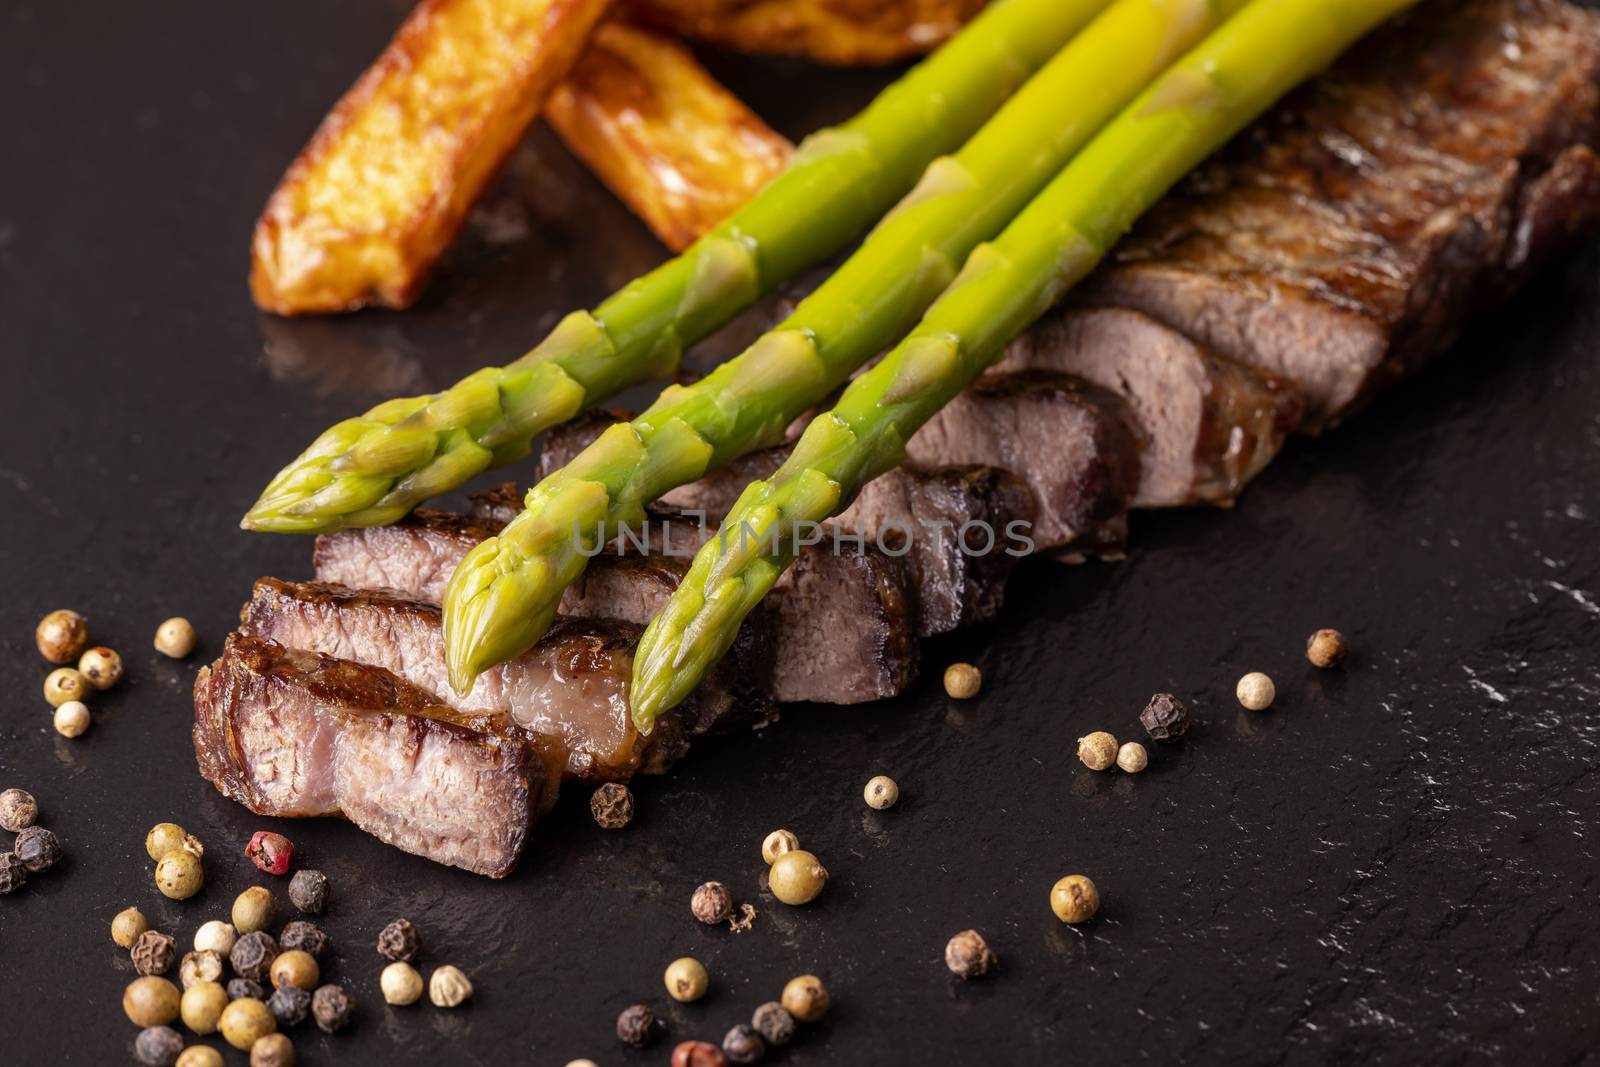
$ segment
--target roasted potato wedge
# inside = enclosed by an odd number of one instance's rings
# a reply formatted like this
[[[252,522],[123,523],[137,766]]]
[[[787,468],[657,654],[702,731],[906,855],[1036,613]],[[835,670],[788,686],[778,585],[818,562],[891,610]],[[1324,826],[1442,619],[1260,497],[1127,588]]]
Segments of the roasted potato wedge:
[[[739,207],[787,164],[793,146],[711,77],[686,49],[666,37],[611,21],[601,26],[565,82],[552,93],[544,115],[568,146],[674,251],[680,251]]]
[[[543,106],[553,88],[568,76],[610,0],[422,0],[380,57],[333,108],[273,194],[254,232],[251,289],[260,308],[284,314],[338,311],[369,305],[405,307],[419,295],[428,271],[455,234],[472,205]]]
[[[841,66],[889,63],[931,50],[951,35],[984,6],[985,0],[629,0],[628,10],[649,24],[722,46],[746,52],[794,55]]]

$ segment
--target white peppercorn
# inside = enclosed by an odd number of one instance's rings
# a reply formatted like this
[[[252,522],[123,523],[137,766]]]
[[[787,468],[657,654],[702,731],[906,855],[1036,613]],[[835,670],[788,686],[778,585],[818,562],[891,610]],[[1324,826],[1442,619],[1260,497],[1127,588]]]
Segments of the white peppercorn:
[[[413,1004],[421,997],[424,987],[423,979],[418,971],[409,962],[397,961],[387,965],[380,974],[380,990],[387,1004],[402,1006]]]
[[[945,690],[951,698],[961,700],[971,699],[980,691],[982,683],[982,674],[978,668],[968,663],[954,663],[945,670],[943,678]]]
[[[211,920],[201,925],[195,934],[194,945],[196,951],[214,951],[226,956],[231,952],[237,939],[237,934],[232,924],[218,920]]]
[[[455,966],[445,965],[434,970],[429,979],[428,988],[430,1001],[438,1007],[455,1008],[473,995],[472,984],[465,974]]]
[[[884,810],[893,806],[899,799],[899,788],[896,782],[888,776],[878,775],[869,780],[863,790],[863,797],[868,806],[876,810]]]
[[[154,638],[154,649],[171,658],[182,659],[189,655],[194,649],[196,642],[196,635],[193,627],[187,619],[180,617],[173,617],[164,621],[159,625]]]
[[[69,739],[77,738],[86,732],[92,724],[92,718],[89,708],[82,701],[72,700],[62,704],[53,714],[53,726],[57,733]]]
[[[1118,751],[1116,763],[1120,770],[1129,773],[1137,773],[1143,771],[1148,764],[1148,754],[1144,747],[1137,742],[1128,742],[1121,745]]]
[[[1240,704],[1248,710],[1260,711],[1270,707],[1275,698],[1275,685],[1266,674],[1259,672],[1251,672],[1241,677],[1236,687],[1236,696]]]

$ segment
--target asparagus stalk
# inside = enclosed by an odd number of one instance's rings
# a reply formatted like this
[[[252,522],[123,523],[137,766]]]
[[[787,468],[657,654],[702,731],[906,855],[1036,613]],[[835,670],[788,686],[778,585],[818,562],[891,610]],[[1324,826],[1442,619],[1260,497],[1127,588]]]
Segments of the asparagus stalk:
[[[728,648],[742,621],[793,559],[800,524],[820,522],[841,510],[865,483],[902,462],[905,443],[919,427],[1003,353],[1005,346],[1087,273],[1135,220],[1188,171],[1303,79],[1321,69],[1354,40],[1417,0],[1255,0],[1154,83],[1090,144],[994,241],[975,250],[956,281],[888,357],[849,386],[834,408],[811,421],[791,457],[769,480],[751,483],[726,517],[721,534],[702,547],[682,584],[646,629],[636,656],[631,698],[634,723],[647,734],[659,714],[682,700]]]
[[[751,449],[775,443],[804,409],[821,401],[857,368],[902,335],[951,281],[970,250],[1000,230],[1080,148],[1160,71],[1245,0],[1119,0],[1052,59],[955,156],[940,158],[850,258],[780,326],[693,386],[669,388],[637,419],[610,429],[574,460],[530,490],[523,514],[463,559],[445,594],[444,620],[452,682],[464,690],[480,670],[525,651],[549,626],[564,588],[579,576],[607,530],[640,522],[646,502]]]
[[[455,488],[485,469],[524,457],[538,433],[633,384],[672,375],[684,350],[727,322],[765,291],[834,254],[867,228],[912,185],[929,161],[959,144],[1110,0],[1000,0],[977,17],[968,27],[842,126],[817,132],[800,146],[788,167],[749,203],[678,256],[626,286],[593,310],[570,313],[537,348],[507,366],[481,369],[440,394],[392,400],[330,428],[273,479],[240,524],[245,528],[273,532],[320,532],[395,522],[421,501]]]

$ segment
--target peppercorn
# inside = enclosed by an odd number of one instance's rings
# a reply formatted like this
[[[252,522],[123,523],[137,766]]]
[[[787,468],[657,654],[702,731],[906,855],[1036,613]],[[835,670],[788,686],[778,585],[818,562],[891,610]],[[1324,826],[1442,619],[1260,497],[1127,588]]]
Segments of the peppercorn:
[[[315,869],[301,869],[294,874],[289,884],[288,893],[291,903],[300,911],[312,914],[320,914],[326,909],[329,889],[329,881],[324,873]]]
[[[770,867],[783,854],[799,848],[798,837],[787,829],[778,829],[769,833],[763,842],[761,851],[763,859]]]
[[[231,913],[233,924],[240,934],[246,934],[262,930],[269,925],[275,909],[273,897],[269,890],[259,886],[253,886],[240,893],[232,906]]]
[[[57,733],[69,739],[77,738],[87,731],[92,724],[92,717],[88,707],[82,701],[72,700],[64,703],[57,708],[53,715],[52,724]]]
[[[608,782],[597,788],[590,800],[591,813],[598,825],[605,829],[612,830],[624,828],[631,822],[634,814],[634,798],[628,787],[620,783]]]
[[[968,929],[953,936],[947,944],[944,955],[945,961],[949,970],[964,979],[979,977],[988,973],[996,966],[997,958],[984,939],[976,930]]]
[[[181,900],[190,898],[200,891],[204,883],[204,870],[200,857],[186,848],[179,848],[162,857],[155,870],[155,882],[158,889],[163,895],[171,899]]]
[[[709,976],[704,966],[697,960],[691,957],[682,957],[673,961],[666,969],[664,975],[664,984],[670,996],[680,1002],[690,1002],[700,999],[707,991],[709,984]]]
[[[114,942],[122,948],[131,948],[138,939],[148,928],[148,922],[137,907],[129,907],[119,912],[113,919],[111,925],[111,934]]]
[[[714,1045],[703,1041],[685,1041],[676,1046],[670,1061],[671,1067],[725,1067],[727,1061],[721,1049]]]
[[[269,971],[271,983],[275,988],[293,986],[308,990],[315,989],[320,979],[320,968],[316,960],[310,953],[303,950],[296,949],[282,952],[274,959]]]
[[[33,825],[37,821],[38,807],[34,797],[25,790],[18,788],[9,788],[0,793],[0,829],[15,833]]]
[[[269,831],[255,831],[244,851],[258,869],[268,874],[279,875],[287,873],[292,859],[293,849],[292,843],[283,835]]]
[[[265,988],[257,981],[249,978],[235,977],[226,984],[226,990],[230,1000],[249,998],[261,1000],[266,997]]]
[[[564,1067],[598,1067],[595,1061],[587,1059],[568,1060],[568,1062]]]
[[[728,1061],[735,1064],[754,1064],[765,1056],[767,1050],[763,1038],[752,1026],[745,1024],[737,1024],[729,1030],[723,1040],[722,1049]]]
[[[1343,664],[1347,655],[1347,648],[1343,636],[1338,630],[1326,628],[1318,630],[1307,639],[1306,650],[1307,660],[1317,667],[1325,669],[1337,667]]]
[[[220,1052],[210,1046],[200,1045],[195,1045],[187,1048],[182,1052],[173,1067],[224,1067],[224,1061]]]
[[[430,1001],[436,1006],[446,1008],[454,1008],[472,997],[474,989],[468,977],[458,968],[452,965],[445,965],[436,969],[429,978],[428,987]]]
[[[69,701],[82,701],[89,693],[90,687],[83,675],[75,669],[63,667],[55,670],[48,675],[43,686],[43,693],[47,702],[53,707],[58,707]]]
[[[899,787],[893,779],[883,775],[872,777],[867,783],[863,792],[864,799],[868,806],[876,810],[884,810],[894,806],[899,797]]]
[[[381,931],[377,941],[377,951],[381,956],[394,961],[410,962],[416,955],[419,949],[419,936],[415,927],[408,919],[400,918],[391,922]]]
[[[779,1002],[773,1001],[760,1005],[752,1015],[751,1024],[762,1036],[767,1045],[776,1047],[787,1044],[794,1036],[796,1025],[794,1017]]]
[[[281,1033],[271,1033],[258,1038],[250,1049],[250,1067],[293,1067],[296,1061],[295,1050],[289,1038]]]
[[[1121,745],[1118,751],[1116,763],[1121,770],[1128,773],[1137,773],[1143,771],[1148,764],[1148,753],[1142,745],[1136,742],[1128,742]]]
[[[152,860],[159,861],[175,851],[184,850],[191,852],[198,857],[203,856],[204,849],[198,839],[175,823],[165,822],[154,825],[147,834],[145,845],[147,853]]]
[[[278,940],[280,949],[304,951],[320,961],[328,946],[329,942],[328,935],[316,924],[303,920],[294,920],[287,924],[280,933]]]
[[[1101,771],[1108,769],[1115,763],[1118,750],[1118,744],[1114,736],[1105,731],[1096,731],[1078,739],[1078,757],[1083,764],[1092,770]]]
[[[87,620],[75,611],[60,609],[45,615],[36,626],[36,645],[41,655],[51,664],[65,664],[76,660],[87,645],[89,634]]]
[[[53,832],[43,827],[35,825],[24,829],[16,836],[12,849],[30,874],[44,873],[56,865],[62,858],[62,852],[58,838]]]
[[[1157,693],[1152,696],[1146,707],[1140,714],[1140,721],[1152,739],[1161,742],[1176,741],[1185,734],[1189,726],[1188,707],[1174,695],[1169,693]]]
[[[26,884],[27,874],[26,868],[13,851],[0,852],[0,895],[13,893]]]
[[[1052,910],[1062,922],[1073,924],[1086,922],[1096,914],[1100,905],[1100,896],[1094,883],[1084,875],[1073,874],[1061,878],[1052,888],[1050,898]]]
[[[225,956],[230,953],[237,939],[236,931],[231,924],[218,920],[211,920],[201,925],[194,936],[194,947],[197,952],[212,951]]]
[[[174,617],[161,622],[155,634],[154,649],[171,658],[181,659],[189,655],[195,647],[196,639],[194,628],[186,618]]]
[[[812,1023],[819,1021],[828,1011],[831,1003],[827,989],[818,976],[806,974],[795,977],[785,985],[780,1000],[781,1006],[798,1021]]]
[[[316,989],[312,999],[312,1013],[318,1028],[328,1033],[334,1033],[348,1025],[354,1010],[354,1001],[346,989],[340,985],[328,984]]]
[[[709,881],[698,887],[692,895],[691,910],[695,918],[703,924],[714,925],[727,920],[731,915],[733,903],[730,892],[721,882]]]
[[[380,974],[380,990],[387,1004],[403,1006],[415,1003],[422,996],[424,984],[420,973],[407,962],[397,961],[387,965]]]
[[[175,940],[171,936],[156,930],[145,930],[133,944],[130,953],[136,972],[142,975],[158,975],[166,973],[171,967],[176,957]]]
[[[139,1062],[150,1067],[171,1067],[176,1063],[184,1045],[180,1035],[170,1027],[162,1025],[144,1028],[135,1039],[135,1055]]]
[[[1268,676],[1260,672],[1250,672],[1240,678],[1236,687],[1236,697],[1241,705],[1248,710],[1261,711],[1271,706],[1275,698],[1275,685]]]
[[[180,1000],[180,1015],[186,1027],[196,1034],[207,1035],[216,1032],[222,1014],[230,999],[223,987],[215,981],[197,982],[185,989]]]
[[[180,995],[176,986],[165,978],[150,976],[144,976],[136,979],[125,988],[123,999],[124,1012],[135,1025],[142,1027],[165,1025],[177,1018],[179,1013]]]
[[[770,888],[775,897],[784,903],[792,905],[803,905],[815,899],[823,891],[829,874],[813,854],[807,851],[796,849],[779,856],[770,869],[768,879]]]
[[[108,647],[99,646],[87,650],[78,661],[77,669],[94,689],[102,691],[109,689],[119,681],[123,674],[123,663],[119,654]]]
[[[274,990],[266,1002],[280,1029],[292,1028],[304,1022],[310,1011],[312,999],[312,992],[298,986],[286,985]]]
[[[278,946],[272,936],[264,931],[256,930],[238,938],[229,956],[230,962],[237,975],[257,982],[266,981],[270,973],[272,963],[278,954]]]
[[[971,664],[958,662],[949,666],[944,672],[943,681],[946,692],[951,698],[961,700],[971,699],[979,693],[982,683],[982,675],[980,670]]]
[[[230,1001],[221,1014],[218,1027],[224,1039],[236,1049],[249,1050],[259,1038],[276,1030],[276,1020],[263,1002],[253,998]]]
[[[616,1033],[619,1040],[634,1047],[645,1047],[655,1042],[661,1034],[663,1028],[660,1022],[649,1007],[643,1004],[635,1004],[623,1010],[617,1018]]]

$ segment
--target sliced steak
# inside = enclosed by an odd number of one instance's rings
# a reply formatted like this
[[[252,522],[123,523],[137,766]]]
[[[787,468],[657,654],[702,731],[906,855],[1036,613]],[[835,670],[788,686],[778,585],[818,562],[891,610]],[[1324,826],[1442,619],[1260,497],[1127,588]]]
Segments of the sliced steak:
[[[1082,292],[1090,301],[1136,307],[1232,357],[1284,374],[1303,386],[1311,427],[1331,421],[1436,350],[1478,302],[1502,289],[1509,268],[1547,255],[1546,248],[1516,241],[1559,242],[1570,229],[1548,221],[1591,212],[1600,190],[1584,159],[1561,156],[1576,145],[1595,143],[1600,74],[1600,13],[1556,0],[1432,0],[1370,39],[1328,73],[1292,96],[1166,197],[1115,250],[1111,262]],[[1550,199],[1525,195],[1554,165],[1566,169],[1566,182],[1546,189],[1563,207],[1552,215]]]
[[[792,447],[786,444],[753,452],[736,458],[725,466],[710,472],[697,481],[675,488],[659,499],[661,505],[686,512],[705,515],[709,524],[717,526],[750,483],[770,477],[788,457]]]
[[[439,607],[386,591],[357,591],[333,584],[284,582],[266,577],[257,582],[252,600],[241,613],[241,633],[389,670],[441,702],[476,714],[508,712],[513,723],[561,748],[568,777],[614,779],[664,770],[686,751],[690,737],[741,723],[765,723],[773,716],[763,676],[754,684],[745,681],[737,655],[725,658],[692,696],[669,715],[648,738],[641,738],[632,725],[627,697],[639,628],[621,622],[559,619],[533,649],[482,674],[466,697],[455,699],[448,682]]]
[[[429,859],[499,878],[510,872],[517,862],[546,784],[545,769],[536,752],[504,716],[473,716],[441,705],[431,695],[383,670],[236,634],[230,637],[220,658],[196,677],[193,739],[200,772],[225,795],[264,816],[342,816],[387,843]]]
[[[1200,501],[1227,503],[1277,454],[1287,433],[1298,423],[1302,406],[1297,386],[1281,376],[1223,357],[1146,315],[1126,309],[1082,309],[1061,306],[1012,343],[997,372],[1036,368],[1071,374],[1120,395],[1132,409],[1145,432],[1138,489],[1131,502],[1134,507],[1180,506]]]
[[[313,561],[318,579],[358,589],[375,590],[389,589],[436,604],[442,602],[445,589],[458,564],[473,547],[499,530],[504,523],[480,521],[449,512],[420,508],[400,522],[385,526],[350,528],[315,538]]]

